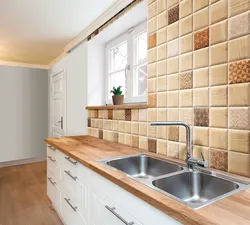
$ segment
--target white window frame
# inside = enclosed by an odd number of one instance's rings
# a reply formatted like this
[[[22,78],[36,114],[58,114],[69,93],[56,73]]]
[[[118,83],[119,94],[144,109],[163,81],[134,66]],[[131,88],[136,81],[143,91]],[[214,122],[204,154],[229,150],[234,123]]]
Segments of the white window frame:
[[[135,47],[136,47],[135,41],[135,36],[147,30],[147,25],[146,21],[142,23],[133,28],[132,28],[127,32],[117,37],[111,41],[106,45],[106,74],[105,78],[106,82],[105,90],[106,96],[106,104],[112,104],[112,99],[109,99],[109,91],[111,90],[108,90],[109,86],[109,73],[108,69],[110,61],[109,58],[109,50],[120,43],[124,42],[122,41],[127,41],[128,52],[127,59],[126,75],[127,87],[127,95],[124,99],[124,103],[127,104],[132,103],[146,103],[147,101],[147,94],[146,94],[142,96],[132,96],[133,92],[133,83],[134,85],[133,78],[134,68],[136,67],[135,63],[136,55]],[[147,65],[147,61],[146,59],[145,65]],[[115,71],[118,72],[120,71]]]

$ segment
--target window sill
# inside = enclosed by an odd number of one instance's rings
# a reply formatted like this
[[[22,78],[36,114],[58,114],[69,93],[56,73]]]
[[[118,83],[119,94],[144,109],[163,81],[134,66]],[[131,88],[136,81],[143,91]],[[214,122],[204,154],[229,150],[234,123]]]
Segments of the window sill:
[[[87,106],[86,109],[89,110],[98,110],[113,109],[147,109],[148,107],[148,105],[146,104],[126,104],[122,105],[115,105],[99,106]]]

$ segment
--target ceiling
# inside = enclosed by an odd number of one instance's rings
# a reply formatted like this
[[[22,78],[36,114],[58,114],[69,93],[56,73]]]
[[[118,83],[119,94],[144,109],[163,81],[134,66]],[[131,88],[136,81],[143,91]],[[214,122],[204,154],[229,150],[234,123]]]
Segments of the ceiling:
[[[113,4],[118,0],[23,0],[0,0],[0,61],[7,61],[34,64],[47,65],[62,53],[65,46],[93,22]]]

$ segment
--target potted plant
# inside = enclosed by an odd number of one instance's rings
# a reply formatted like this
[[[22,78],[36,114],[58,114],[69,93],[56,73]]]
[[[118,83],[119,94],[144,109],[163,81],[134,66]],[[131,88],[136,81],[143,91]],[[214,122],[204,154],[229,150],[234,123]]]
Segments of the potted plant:
[[[114,86],[113,89],[109,92],[112,93],[113,93],[112,100],[113,100],[113,104],[116,105],[122,105],[124,101],[124,95],[122,95],[122,89],[121,91],[122,86],[120,86],[116,88]]]

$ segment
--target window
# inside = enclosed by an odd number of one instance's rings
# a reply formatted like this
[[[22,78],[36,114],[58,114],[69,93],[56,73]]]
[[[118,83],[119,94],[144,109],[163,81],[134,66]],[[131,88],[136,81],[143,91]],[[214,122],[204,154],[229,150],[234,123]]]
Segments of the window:
[[[134,28],[131,29],[125,34],[116,38],[106,45],[107,70],[106,99],[106,103],[109,104],[113,101],[111,96],[110,91],[113,87],[122,86],[122,89],[125,96],[124,102],[127,103],[146,102],[147,90],[147,30],[146,23],[143,23]]]

